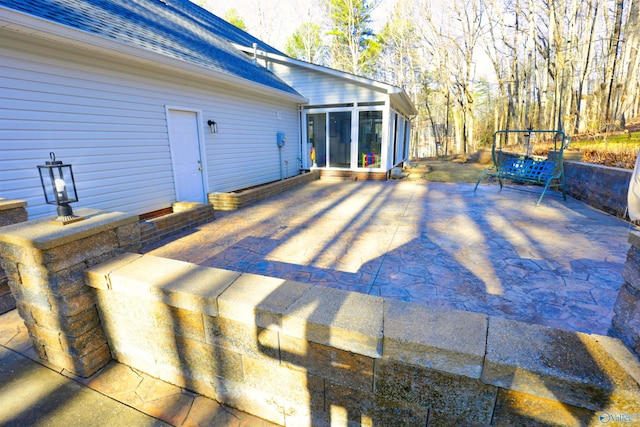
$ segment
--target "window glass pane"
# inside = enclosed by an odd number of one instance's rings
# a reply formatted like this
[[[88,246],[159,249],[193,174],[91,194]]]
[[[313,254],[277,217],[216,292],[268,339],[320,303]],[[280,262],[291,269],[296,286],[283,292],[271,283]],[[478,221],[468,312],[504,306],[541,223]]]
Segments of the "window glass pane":
[[[381,163],[382,124],[383,111],[359,111],[358,153],[358,167],[380,167]]]
[[[307,133],[308,143],[312,146],[309,150],[310,160],[311,166],[315,165],[319,167],[326,167],[326,113],[320,113],[316,114],[307,114]]]
[[[398,126],[397,137],[396,152],[394,158],[394,167],[398,163],[403,160],[402,154],[404,145],[405,135],[405,118],[398,116]]]
[[[351,112],[331,112],[329,115],[329,128],[330,132],[329,139],[329,156],[330,160],[329,167],[342,167],[346,168],[350,167],[351,157]]]
[[[398,115],[397,113],[393,113],[393,143],[391,147],[392,152],[391,150],[390,156],[392,160],[392,164],[396,165],[395,164],[396,160],[396,155],[398,139]]]
[[[410,138],[411,134],[411,121],[407,120],[405,128],[405,140],[403,154],[403,160],[408,159],[409,157]]]

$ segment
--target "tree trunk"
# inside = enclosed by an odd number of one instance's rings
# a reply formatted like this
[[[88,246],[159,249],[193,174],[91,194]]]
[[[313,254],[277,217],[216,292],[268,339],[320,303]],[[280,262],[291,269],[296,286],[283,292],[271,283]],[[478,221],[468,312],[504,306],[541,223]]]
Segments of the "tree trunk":
[[[577,104],[577,112],[574,133],[579,133],[584,131],[584,121],[582,121],[583,107],[582,99],[584,92],[584,86],[590,66],[592,46],[595,30],[596,22],[598,14],[598,1],[596,0],[594,3],[589,5],[589,10],[592,11],[592,17],[589,32],[589,41],[586,47],[586,51],[582,73],[579,83],[577,97],[578,97]]]
[[[640,0],[631,0],[625,27],[625,58],[622,64],[627,64],[625,79],[623,82],[623,94],[621,104],[621,114],[625,114],[626,118],[634,118],[640,113],[638,107],[640,104],[640,56],[638,51],[640,47]]]
[[[613,31],[610,41],[608,55],[608,65],[607,69],[608,73],[608,85],[605,110],[605,121],[607,125],[611,124],[616,118],[611,115],[612,106],[611,104],[615,83],[616,68],[618,57],[618,50],[620,39],[624,0],[617,0],[616,4],[615,19]]]
[[[442,143],[440,135],[438,131],[430,109],[429,102],[427,98],[425,100],[425,104],[427,111],[428,117],[430,121],[434,138],[436,140],[436,144],[437,143],[439,139]]]

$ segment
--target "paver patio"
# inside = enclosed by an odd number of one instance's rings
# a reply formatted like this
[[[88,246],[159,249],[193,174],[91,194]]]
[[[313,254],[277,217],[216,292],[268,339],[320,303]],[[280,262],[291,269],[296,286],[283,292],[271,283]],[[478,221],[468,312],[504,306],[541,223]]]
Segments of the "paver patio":
[[[500,191],[496,185],[482,185],[474,195],[472,184],[320,180],[273,197],[238,211],[216,213],[216,220],[183,234],[145,248],[146,253],[209,266],[259,274],[436,306],[443,306],[582,332],[607,334],[618,290],[623,282],[621,274],[628,248],[629,224],[570,198],[565,202],[554,192],[549,192],[539,207],[535,205],[540,188],[513,185]]]

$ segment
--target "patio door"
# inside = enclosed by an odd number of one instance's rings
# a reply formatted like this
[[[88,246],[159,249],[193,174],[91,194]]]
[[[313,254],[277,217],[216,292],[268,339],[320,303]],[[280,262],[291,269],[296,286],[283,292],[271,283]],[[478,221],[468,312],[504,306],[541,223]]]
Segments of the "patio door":
[[[327,114],[325,113],[307,114],[307,140],[310,146],[309,153],[311,166],[316,167],[327,167],[326,126]]]
[[[313,147],[310,149],[311,163],[315,163],[319,167],[326,167],[347,168],[351,168],[352,134],[352,115],[351,111],[336,111],[332,112],[313,113],[307,114],[307,141]]]
[[[176,194],[176,201],[204,202],[206,193],[204,183],[204,169],[201,155],[200,134],[198,123],[198,113],[193,111],[187,111],[172,109],[168,109],[167,114],[169,138]]]
[[[352,132],[351,125],[351,119],[352,115],[351,111],[342,111],[338,112],[329,112],[329,136],[328,140],[329,154],[329,167],[346,168],[351,168],[351,136]]]

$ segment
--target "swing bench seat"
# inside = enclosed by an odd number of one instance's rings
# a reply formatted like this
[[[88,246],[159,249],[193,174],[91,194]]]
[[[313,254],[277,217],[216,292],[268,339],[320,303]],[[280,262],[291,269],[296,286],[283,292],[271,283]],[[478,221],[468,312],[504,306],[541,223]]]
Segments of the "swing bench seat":
[[[493,165],[483,170],[474,189],[474,193],[483,179],[489,177],[497,177],[501,190],[503,186],[502,179],[507,179],[515,182],[541,185],[545,186],[536,204],[539,205],[547,190],[550,186],[555,187],[559,187],[562,192],[564,200],[566,200],[566,195],[564,187],[564,177],[562,159],[562,148],[557,152],[553,159],[523,155],[522,154],[507,152],[495,148],[495,138],[492,150]]]

